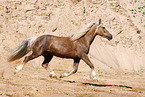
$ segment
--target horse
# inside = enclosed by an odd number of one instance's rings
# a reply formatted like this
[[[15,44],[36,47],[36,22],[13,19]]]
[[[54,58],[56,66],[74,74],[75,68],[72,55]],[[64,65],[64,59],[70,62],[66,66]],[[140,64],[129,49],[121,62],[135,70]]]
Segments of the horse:
[[[32,51],[32,54],[28,56],[26,56],[23,62],[23,63],[16,67],[15,73],[19,72],[24,66],[27,62],[31,60],[40,56],[44,56],[44,60],[41,66],[45,68],[45,69],[49,71],[49,76],[53,78],[57,78],[57,77],[54,71],[51,70],[48,65],[52,58],[55,56],[63,58],[69,58],[74,60],[73,69],[72,71],[65,73],[62,74],[58,77],[61,78],[67,77],[77,72],[80,60],[82,60],[90,67],[91,71],[90,78],[97,80],[97,75],[94,69],[94,66],[90,60],[88,56],[90,46],[97,35],[109,39],[107,40],[111,40],[113,37],[106,28],[101,21],[101,19],[99,19],[99,23],[93,22],[90,23],[85,26],[77,31],[76,33],[68,37],[62,37],[50,35],[44,35],[37,37],[32,37],[25,40],[24,39],[20,46],[18,46],[8,58],[8,60],[9,62],[14,61],[17,59],[19,59],[25,55],[29,52]]]

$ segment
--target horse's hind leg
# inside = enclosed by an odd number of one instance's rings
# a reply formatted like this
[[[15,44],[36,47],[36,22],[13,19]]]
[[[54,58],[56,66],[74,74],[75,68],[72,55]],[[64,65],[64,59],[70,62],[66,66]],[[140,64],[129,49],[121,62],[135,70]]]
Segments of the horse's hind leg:
[[[14,73],[15,74],[21,70],[22,70],[25,64],[29,61],[39,56],[41,56],[33,53],[29,56],[26,56],[23,62],[23,64],[20,64],[20,65],[16,67],[16,69]]]
[[[50,74],[49,76],[52,78],[57,78],[56,74],[55,74],[53,70],[52,72],[52,70],[48,65],[51,60],[53,57],[54,56],[48,53],[50,52],[47,51],[42,54],[44,58],[44,60],[42,64],[42,68],[43,66],[48,72],[49,70]]]
[[[67,73],[63,73],[61,76],[60,74],[60,78],[67,77],[77,72],[79,63],[80,61],[80,59],[74,59],[73,71],[72,69],[72,71]]]

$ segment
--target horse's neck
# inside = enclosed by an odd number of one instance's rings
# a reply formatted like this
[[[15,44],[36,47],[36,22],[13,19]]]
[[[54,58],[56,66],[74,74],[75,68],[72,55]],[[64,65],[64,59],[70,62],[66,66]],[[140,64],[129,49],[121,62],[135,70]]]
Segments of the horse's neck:
[[[83,37],[85,40],[87,44],[87,45],[91,45],[91,44],[95,38],[96,34],[95,31],[96,29],[95,28],[97,27],[93,26],[87,34]]]

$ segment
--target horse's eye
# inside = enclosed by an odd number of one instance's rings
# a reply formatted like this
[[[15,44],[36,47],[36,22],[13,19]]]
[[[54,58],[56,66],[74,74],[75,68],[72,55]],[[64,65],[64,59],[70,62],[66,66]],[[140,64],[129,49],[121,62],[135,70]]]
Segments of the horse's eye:
[[[105,29],[105,27],[101,27],[104,29]]]

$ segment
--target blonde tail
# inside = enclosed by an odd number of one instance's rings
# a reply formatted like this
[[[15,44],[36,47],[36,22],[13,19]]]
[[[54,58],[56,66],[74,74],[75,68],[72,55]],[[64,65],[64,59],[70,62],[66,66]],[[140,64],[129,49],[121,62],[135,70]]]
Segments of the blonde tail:
[[[14,61],[21,58],[25,55],[30,51],[31,51],[31,48],[37,37],[32,37],[28,39],[22,41],[21,45],[16,48],[10,55],[7,60],[8,60],[8,62]]]

